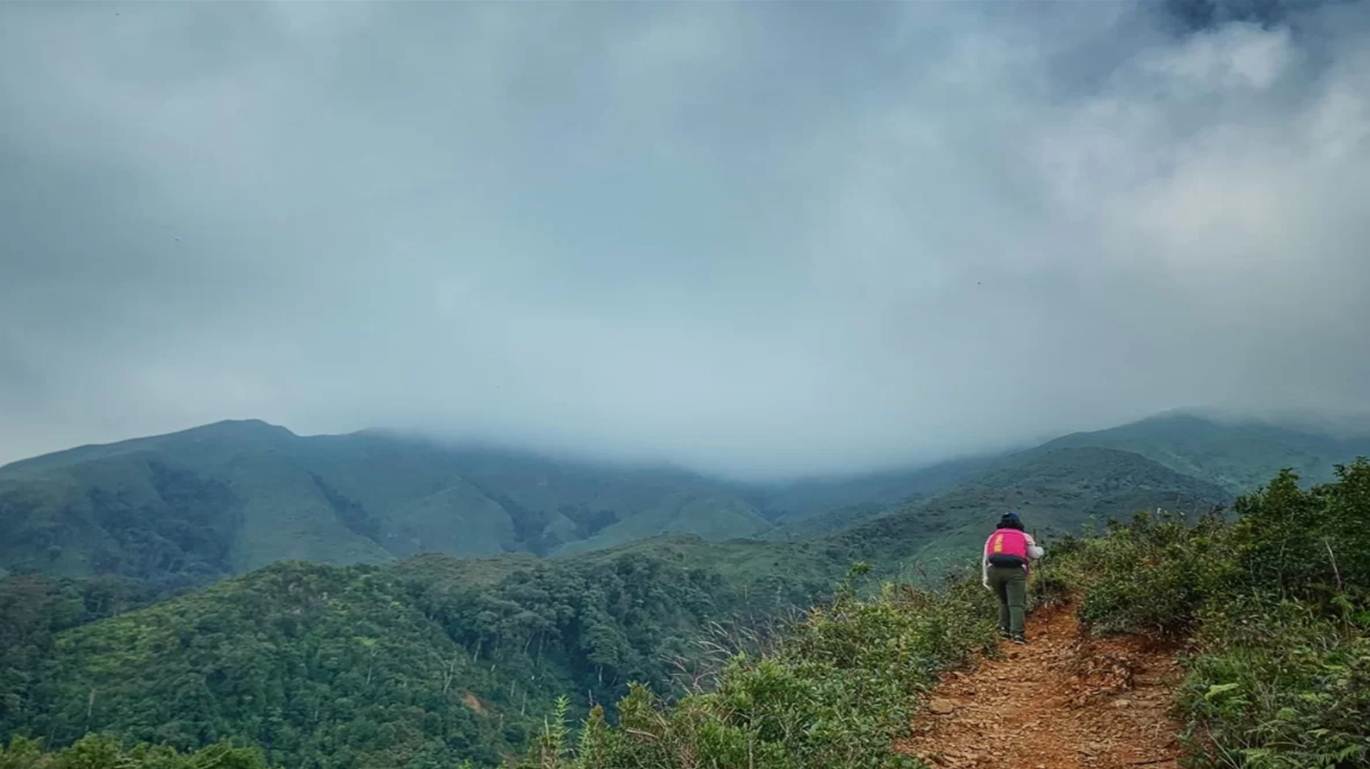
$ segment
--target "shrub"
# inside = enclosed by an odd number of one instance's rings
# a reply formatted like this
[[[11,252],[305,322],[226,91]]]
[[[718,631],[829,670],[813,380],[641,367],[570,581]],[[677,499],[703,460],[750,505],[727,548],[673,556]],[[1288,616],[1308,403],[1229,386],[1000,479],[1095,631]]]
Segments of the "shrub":
[[[1110,525],[1107,536],[1085,540],[1060,568],[1084,592],[1079,616],[1091,629],[1101,632],[1142,632],[1165,636],[1176,636],[1190,631],[1207,599],[1233,578],[1233,561],[1225,555],[1225,528],[1218,516],[1205,516],[1192,524],[1181,515],[1140,513],[1129,525]]]

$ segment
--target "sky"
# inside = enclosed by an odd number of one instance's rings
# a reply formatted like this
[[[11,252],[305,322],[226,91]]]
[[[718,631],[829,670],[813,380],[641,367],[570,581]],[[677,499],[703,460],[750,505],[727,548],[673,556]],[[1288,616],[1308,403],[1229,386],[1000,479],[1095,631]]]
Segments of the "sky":
[[[736,476],[774,477],[855,471],[995,449],[1189,406],[1243,413],[1365,411],[1370,383],[1370,4],[1245,2],[456,4],[270,3],[0,3],[0,461],[232,418],[261,418],[307,434],[385,427],[602,457],[665,461]]]

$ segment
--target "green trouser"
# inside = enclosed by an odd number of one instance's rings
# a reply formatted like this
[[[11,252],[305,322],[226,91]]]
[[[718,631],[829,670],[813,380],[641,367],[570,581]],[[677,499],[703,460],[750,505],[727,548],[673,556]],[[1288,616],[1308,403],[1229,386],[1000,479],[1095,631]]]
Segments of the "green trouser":
[[[999,629],[1015,636],[1024,636],[1025,624],[1026,592],[1026,572],[1024,568],[1013,566],[998,566],[990,565],[988,569],[988,578],[991,589],[999,600]]]

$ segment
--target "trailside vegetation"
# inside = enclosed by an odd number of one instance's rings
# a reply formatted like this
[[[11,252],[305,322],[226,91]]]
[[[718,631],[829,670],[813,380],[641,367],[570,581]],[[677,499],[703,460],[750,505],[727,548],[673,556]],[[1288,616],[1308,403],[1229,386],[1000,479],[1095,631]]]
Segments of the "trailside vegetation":
[[[724,667],[713,688],[692,692],[673,704],[666,705],[646,686],[636,685],[618,705],[619,724],[610,727],[601,708],[593,710],[576,733],[567,725],[565,700],[552,712],[522,769],[692,769],[696,767],[770,769],[833,767],[879,769],[917,766],[913,759],[894,751],[896,740],[907,733],[914,711],[940,671],[992,646],[994,635],[989,596],[969,575],[961,575],[935,590],[887,584],[877,597],[862,600],[846,583],[831,604],[813,609],[764,654],[739,654]]]
[[[1360,460],[1337,468],[1336,481],[1304,489],[1291,471],[1282,472],[1260,491],[1237,500],[1234,520],[1211,515],[1194,522],[1170,515],[1141,515],[1128,525],[1113,525],[1106,535],[1078,540],[1057,551],[1050,578],[1082,592],[1081,617],[1097,632],[1130,631],[1190,639],[1193,647],[1178,707],[1186,722],[1186,739],[1194,767],[1261,769],[1342,769],[1370,766],[1370,599],[1370,463]]]

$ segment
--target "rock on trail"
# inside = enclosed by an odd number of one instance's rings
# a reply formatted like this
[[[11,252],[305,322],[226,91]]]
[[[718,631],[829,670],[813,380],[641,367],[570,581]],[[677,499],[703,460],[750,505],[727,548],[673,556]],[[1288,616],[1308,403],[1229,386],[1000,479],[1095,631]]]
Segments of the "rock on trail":
[[[1168,714],[1174,690],[1182,675],[1172,651],[1135,636],[1092,638],[1083,632],[1070,607],[1053,607],[1033,613],[1027,626],[1031,641],[1026,647],[1003,643],[998,656],[981,660],[972,669],[948,673],[930,695],[924,710],[915,718],[912,737],[900,744],[899,749],[939,769],[1172,769],[1178,766],[1177,726]]]

